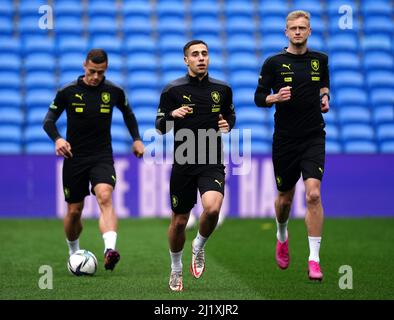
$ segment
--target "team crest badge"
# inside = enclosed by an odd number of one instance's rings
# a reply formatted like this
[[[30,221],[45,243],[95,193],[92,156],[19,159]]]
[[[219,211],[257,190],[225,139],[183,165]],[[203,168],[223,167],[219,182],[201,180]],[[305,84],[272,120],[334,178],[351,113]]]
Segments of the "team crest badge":
[[[212,99],[216,104],[219,103],[220,99],[220,95],[219,92],[215,91],[214,91],[210,93],[212,94],[211,95]]]
[[[311,61],[311,66],[314,71],[320,70],[319,69],[319,60],[314,59],[312,60]]]
[[[101,95],[101,96],[103,103],[108,104],[110,101],[110,93],[106,92],[102,92]]]

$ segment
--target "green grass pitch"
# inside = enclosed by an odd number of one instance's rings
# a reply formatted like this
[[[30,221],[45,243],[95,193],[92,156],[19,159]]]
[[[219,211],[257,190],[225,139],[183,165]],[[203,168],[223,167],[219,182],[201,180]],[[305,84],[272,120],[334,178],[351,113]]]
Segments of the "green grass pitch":
[[[294,219],[289,222],[291,263],[288,269],[283,271],[276,266],[274,256],[276,227],[273,219],[229,219],[215,232],[206,245],[206,271],[201,279],[193,279],[189,271],[191,241],[197,230],[188,231],[183,257],[184,279],[184,291],[180,293],[169,292],[168,283],[170,263],[167,238],[168,219],[153,219],[120,219],[117,245],[121,255],[121,260],[113,272],[105,271],[103,265],[103,242],[99,232],[97,220],[83,220],[84,230],[80,240],[81,248],[95,252],[99,262],[98,272],[92,277],[77,277],[69,274],[66,267],[67,251],[61,220],[36,219],[32,220],[0,220],[0,241],[2,248],[0,263],[0,299],[66,299],[89,300],[100,299],[159,300],[207,300],[324,299],[394,299],[394,265],[393,260],[394,218],[336,219],[326,219],[320,257],[325,279],[321,283],[311,282],[307,277],[306,269],[309,249],[304,221]],[[41,276],[38,269],[42,265],[50,265],[53,271],[53,289],[40,289],[38,284]],[[342,265],[351,266],[353,288],[344,290],[339,287],[340,278],[344,275],[338,271]]]

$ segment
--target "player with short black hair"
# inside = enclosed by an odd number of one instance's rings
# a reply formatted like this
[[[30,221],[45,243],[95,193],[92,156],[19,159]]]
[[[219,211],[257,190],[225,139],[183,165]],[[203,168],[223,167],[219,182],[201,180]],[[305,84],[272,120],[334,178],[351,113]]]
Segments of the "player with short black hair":
[[[140,158],[144,152],[144,146],[141,140],[135,116],[127,100],[124,90],[113,83],[105,79],[105,75],[108,65],[108,55],[103,49],[92,49],[88,53],[83,65],[85,73],[76,80],[66,85],[58,91],[45,117],[43,127],[56,146],[56,155],[64,156],[63,171],[63,184],[65,199],[67,203],[67,213],[64,219],[64,227],[70,255],[79,249],[79,237],[82,231],[81,215],[84,205],[84,199],[89,193],[89,182],[91,186],[91,191],[96,197],[100,210],[99,227],[104,239],[105,249],[105,268],[112,271],[121,257],[116,249],[117,231],[117,217],[112,206],[112,195],[116,181],[111,140],[111,131],[112,113],[115,106],[123,113],[124,121],[134,141],[133,146],[133,153]],[[65,140],[57,130],[56,122],[64,110],[67,114],[67,136]]]
[[[224,195],[225,175],[222,154],[221,132],[229,132],[235,123],[235,114],[232,99],[232,89],[226,84],[208,76],[209,55],[207,44],[200,40],[194,40],[187,43],[184,48],[184,61],[188,68],[187,75],[168,84],[162,91],[156,121],[156,128],[161,133],[166,133],[174,127],[174,162],[171,174],[170,187],[170,192],[172,215],[168,233],[171,261],[171,271],[169,285],[171,290],[180,292],[183,288],[182,265],[182,256],[185,239],[185,229],[191,210],[196,203],[198,189],[201,196],[203,211],[200,217],[199,231],[192,243],[192,259],[190,269],[194,278],[200,278],[205,269],[205,243],[214,230],[216,226]]]
[[[275,119],[275,128],[273,137],[272,156],[277,187],[279,192],[275,204],[277,227],[277,235],[276,260],[279,267],[283,269],[287,268],[290,260],[287,229],[289,214],[295,190],[295,186],[301,174],[305,183],[307,209],[305,219],[307,228],[310,251],[308,266],[308,275],[311,280],[322,280],[323,276],[320,267],[319,253],[323,224],[323,209],[321,199],[321,181],[323,176],[325,159],[325,124],[321,113],[329,112],[329,82],[328,59],[327,55],[307,49],[307,40],[311,33],[310,22],[310,13],[303,11],[293,11],[286,18],[286,35],[289,40],[288,47],[281,52],[268,58],[263,64],[255,94],[255,102],[257,106],[266,107],[276,106]]]

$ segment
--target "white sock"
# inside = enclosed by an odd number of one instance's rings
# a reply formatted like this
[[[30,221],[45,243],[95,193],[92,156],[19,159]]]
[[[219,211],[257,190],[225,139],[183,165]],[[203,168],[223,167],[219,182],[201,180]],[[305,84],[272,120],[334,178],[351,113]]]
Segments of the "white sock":
[[[193,245],[193,249],[194,253],[196,253],[200,251],[200,250],[204,248],[205,244],[208,239],[208,238],[203,237],[198,231],[195,240],[194,238]]]
[[[321,239],[321,237],[312,237],[308,236],[310,252],[309,259],[309,261],[313,260],[319,263],[319,254]]]
[[[171,259],[171,270],[173,271],[182,272],[183,265],[182,264],[182,258],[183,250],[182,250],[178,252],[172,252],[170,249],[169,251]]]
[[[67,238],[66,240],[69,250],[69,255],[71,255],[77,251],[80,250],[79,243],[79,239],[73,240],[75,241],[69,241]]]
[[[108,231],[102,235],[104,240],[105,248],[104,252],[108,249],[112,249],[114,250],[116,246],[117,234],[115,231]]]
[[[276,218],[277,230],[277,239],[282,243],[283,243],[287,240],[288,236],[287,228],[289,219],[287,221],[283,223],[279,223],[277,219]]]

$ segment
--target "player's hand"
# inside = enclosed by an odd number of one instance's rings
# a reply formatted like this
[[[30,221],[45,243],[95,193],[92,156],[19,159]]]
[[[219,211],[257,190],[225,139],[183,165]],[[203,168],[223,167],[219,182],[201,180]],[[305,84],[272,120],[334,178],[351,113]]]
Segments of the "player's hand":
[[[193,108],[186,106],[182,106],[184,107],[181,107],[172,111],[171,116],[174,118],[178,118],[183,119],[187,114],[193,110]]]
[[[276,95],[277,102],[283,102],[289,100],[290,100],[291,96],[291,88],[293,87],[287,86],[282,88],[281,88],[277,94]]]
[[[71,151],[71,146],[65,139],[61,138],[58,138],[55,143],[56,151],[56,155],[66,157],[64,158],[69,158],[73,157],[73,155]]]
[[[218,126],[220,131],[223,133],[225,133],[229,132],[229,125],[227,121],[223,118],[222,114],[219,114]]]
[[[329,101],[327,96],[326,95],[322,97],[321,102],[321,112],[323,113],[327,113],[329,110]]]
[[[141,140],[137,140],[133,142],[132,151],[137,158],[141,158],[143,156],[145,149],[144,150],[144,145]]]

